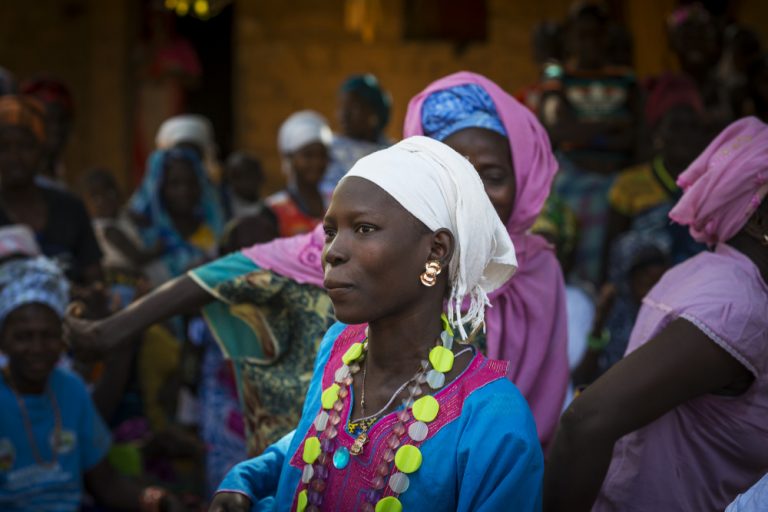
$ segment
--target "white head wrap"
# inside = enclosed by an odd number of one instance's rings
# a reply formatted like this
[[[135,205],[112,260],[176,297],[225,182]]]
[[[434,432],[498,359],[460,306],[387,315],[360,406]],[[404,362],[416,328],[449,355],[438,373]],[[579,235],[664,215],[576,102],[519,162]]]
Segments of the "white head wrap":
[[[209,119],[204,116],[195,114],[184,114],[169,118],[162,123],[155,138],[156,148],[161,150],[172,148],[183,142],[192,143],[199,147],[203,152],[202,158],[206,172],[214,182],[218,181],[220,173],[219,165],[216,158],[217,148],[215,141],[213,127]]]
[[[450,290],[448,320],[459,329],[462,338],[468,337],[462,325],[469,322],[474,330],[483,323],[485,307],[490,305],[488,294],[505,283],[517,268],[514,246],[489,199],[479,176],[468,160],[448,146],[436,140],[421,136],[412,136],[393,146],[360,159],[343,179],[354,176],[369,180],[383,189],[408,211],[433,231],[443,228],[447,229],[454,235],[455,247],[449,268]],[[466,315],[461,314],[462,303],[467,296],[471,300]]]
[[[158,149],[168,149],[173,147],[182,142],[188,142],[193,143],[201,148],[204,152],[203,158],[207,159],[215,157],[216,147],[211,122],[204,116],[193,114],[185,114],[172,117],[164,121],[161,125],[156,136],[155,142]]]
[[[324,117],[312,110],[305,110],[294,113],[284,121],[279,130],[278,139],[278,148],[281,154],[286,155],[290,154],[303,147],[311,143],[320,142],[326,146],[330,146],[332,138],[332,131]]]

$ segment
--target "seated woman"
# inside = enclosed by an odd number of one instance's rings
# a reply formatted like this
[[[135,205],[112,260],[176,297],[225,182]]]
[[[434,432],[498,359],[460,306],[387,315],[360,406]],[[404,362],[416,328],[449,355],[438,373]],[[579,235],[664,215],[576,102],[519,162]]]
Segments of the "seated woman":
[[[645,298],[629,341],[627,355],[580,395],[563,416],[547,468],[545,491],[545,511],[618,510],[649,511],[723,510],[735,497],[763,477],[768,461],[768,317],[768,126],[755,118],[744,118],[728,126],[677,180],[684,193],[670,214],[671,220],[689,227],[692,238],[715,247],[671,268]]]
[[[477,173],[464,157],[444,144],[425,137],[413,137],[360,160],[339,184],[325,218],[324,282],[338,319],[350,325],[337,324],[328,331],[321,346],[298,428],[255,459],[237,465],[226,477],[212,506],[212,510],[247,510],[251,501],[255,510],[364,510],[368,511],[433,510],[537,510],[543,460],[533,420],[524,398],[506,378],[510,363],[485,359],[473,346],[463,346],[467,339],[464,324],[480,330],[489,294],[508,279],[517,266],[513,244],[489,201]],[[461,315],[463,301],[470,303],[467,315]],[[460,338],[454,344],[454,328]]]
[[[307,110],[294,113],[281,125],[278,136],[278,148],[283,159],[283,170],[288,184],[285,189],[267,197],[265,201],[277,218],[278,232],[281,237],[287,237],[308,232],[320,223],[325,207],[319,188],[321,180],[329,164],[329,149],[332,138],[332,132],[324,118],[314,111]]]
[[[0,509],[10,512],[35,511],[79,511],[84,484],[99,504],[113,510],[161,510],[180,510],[179,502],[158,488],[144,488],[116,473],[106,458],[111,443],[109,431],[97,411],[87,389],[80,378],[56,365],[64,347],[61,322],[68,299],[68,285],[57,265],[43,257],[11,260],[0,266],[0,348],[9,361],[0,380],[0,405],[4,413],[0,417]]]

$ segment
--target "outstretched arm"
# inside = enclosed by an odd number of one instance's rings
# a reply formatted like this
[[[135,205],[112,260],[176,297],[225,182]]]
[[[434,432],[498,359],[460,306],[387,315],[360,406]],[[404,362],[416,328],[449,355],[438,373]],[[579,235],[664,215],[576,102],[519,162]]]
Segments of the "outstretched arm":
[[[686,319],[676,319],[654,338],[619,362],[580,395],[563,415],[545,473],[544,484],[544,511],[551,512],[566,510],[574,512],[591,510],[608,469],[614,445],[619,438],[648,424],[679,405],[696,397],[740,384],[743,389],[751,380],[752,374],[732,356]]]
[[[102,320],[94,321],[82,320],[69,313],[65,319],[65,336],[76,350],[86,350],[105,351],[129,340],[135,339],[137,335],[150,326],[176,315],[198,310],[214,299],[212,296],[189,276],[183,275],[164,284],[124,309]]]

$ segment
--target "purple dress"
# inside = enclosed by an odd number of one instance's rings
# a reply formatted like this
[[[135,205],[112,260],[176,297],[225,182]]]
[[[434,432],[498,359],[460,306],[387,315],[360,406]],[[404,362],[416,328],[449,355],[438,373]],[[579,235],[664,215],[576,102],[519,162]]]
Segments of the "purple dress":
[[[724,510],[735,497],[760,479],[768,466],[768,304],[768,289],[757,268],[746,256],[728,245],[719,244],[713,252],[702,253],[671,269],[645,298],[627,349],[629,354],[655,336],[673,320],[683,318],[697,326],[708,338],[730,354],[754,375],[754,381],[744,393],[738,396],[703,395],[680,405],[646,426],[621,438],[615,445],[609,470],[593,511],[687,511]]]

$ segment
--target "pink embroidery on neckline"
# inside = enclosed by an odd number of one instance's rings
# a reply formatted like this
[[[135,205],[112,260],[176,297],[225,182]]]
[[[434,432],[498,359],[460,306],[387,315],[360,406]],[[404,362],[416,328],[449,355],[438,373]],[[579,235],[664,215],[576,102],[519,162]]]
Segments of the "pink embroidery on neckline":
[[[391,433],[391,428],[397,421],[396,412],[384,416],[368,430],[369,440],[362,454],[351,459],[346,469],[339,471],[328,464],[329,475],[323,497],[323,505],[333,504],[337,510],[357,510],[363,503],[363,493],[372,487],[377,467],[383,460],[384,444]],[[440,412],[437,418],[429,424],[429,434],[422,442],[414,442],[406,436],[407,444],[419,446],[431,439],[444,427],[459,417],[465,400],[474,392],[486,385],[507,375],[509,363],[503,361],[489,360],[478,352],[460,376],[433,395],[440,405]],[[366,325],[350,325],[337,337],[323,372],[322,390],[333,384],[335,371],[342,363],[341,358],[351,344],[363,340]],[[351,393],[343,401],[344,406],[340,414],[343,422],[338,425],[337,446],[351,447],[355,439],[346,430],[351,405]],[[302,470],[305,464],[302,457],[304,443],[308,437],[319,436],[313,422],[290,461],[293,467]],[[298,494],[308,486],[300,482],[295,493],[291,511],[296,509]],[[393,495],[391,490],[386,484],[381,497]],[[413,422],[412,418],[405,424],[406,428]],[[355,472],[348,472],[354,466]]]

